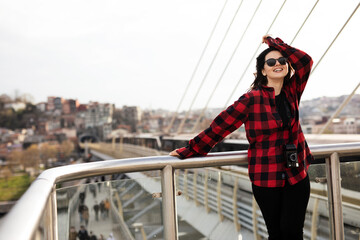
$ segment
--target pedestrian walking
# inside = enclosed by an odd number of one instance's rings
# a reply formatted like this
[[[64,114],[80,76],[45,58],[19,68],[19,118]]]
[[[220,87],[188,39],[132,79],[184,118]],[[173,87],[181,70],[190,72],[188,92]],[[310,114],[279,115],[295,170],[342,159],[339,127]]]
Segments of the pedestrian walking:
[[[74,226],[72,226],[70,227],[69,236],[69,240],[76,240],[77,238],[78,233],[77,232]]]
[[[86,226],[88,226],[89,218],[89,210],[87,206],[85,205],[84,205],[82,213],[82,218],[84,221]]]
[[[113,237],[113,233],[110,233],[108,238],[106,239],[109,240],[115,240],[114,235]]]
[[[107,219],[109,217],[110,203],[108,199],[106,199],[104,203],[105,213]]]
[[[104,200],[102,200],[99,205],[100,207],[100,211],[102,219],[105,219],[105,205]]]
[[[89,240],[89,236],[87,231],[85,227],[82,225],[81,224],[80,229],[78,233],[78,236],[79,240]]]
[[[84,204],[85,199],[86,195],[84,190],[83,192],[80,192],[79,195],[79,199],[81,204]]]
[[[94,232],[90,231],[89,240],[97,240],[97,236],[92,233]]]
[[[95,201],[95,203],[93,207],[93,209],[95,213],[95,220],[98,221],[99,219],[99,215],[98,217],[99,213],[100,207],[97,201]]]
[[[78,210],[80,221],[81,224],[83,221],[83,213],[85,206],[84,204],[80,203],[78,207]]]

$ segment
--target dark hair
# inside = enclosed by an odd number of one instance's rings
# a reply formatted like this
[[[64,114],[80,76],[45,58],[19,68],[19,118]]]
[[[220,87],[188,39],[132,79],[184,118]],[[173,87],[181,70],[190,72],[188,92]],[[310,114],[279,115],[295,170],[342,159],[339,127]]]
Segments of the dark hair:
[[[267,85],[268,82],[267,77],[262,74],[262,71],[264,67],[265,63],[265,57],[269,52],[274,51],[280,51],[275,48],[271,47],[269,47],[259,54],[259,55],[256,59],[256,68],[255,79],[251,85],[250,90],[255,89],[265,85]],[[288,69],[288,74],[285,76],[284,81],[284,85],[287,83],[290,78],[291,74],[291,67],[289,63],[288,64],[289,68]]]

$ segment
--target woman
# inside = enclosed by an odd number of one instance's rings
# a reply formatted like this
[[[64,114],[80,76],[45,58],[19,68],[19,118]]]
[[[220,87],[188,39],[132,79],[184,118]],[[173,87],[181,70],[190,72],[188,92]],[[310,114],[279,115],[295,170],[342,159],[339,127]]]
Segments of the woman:
[[[241,96],[238,100],[215,118],[209,127],[190,141],[188,146],[172,151],[169,155],[184,158],[205,155],[219,142],[244,123],[249,144],[248,153],[248,170],[254,196],[262,212],[267,228],[270,239],[303,239],[303,230],[305,215],[310,193],[310,185],[307,173],[310,162],[313,158],[304,137],[299,120],[299,107],[300,99],[306,85],[312,66],[312,58],[304,52],[288,45],[278,38],[274,39],[267,35],[262,38],[263,43],[267,43],[269,47],[257,57],[256,72],[256,77],[251,86],[250,91]]]

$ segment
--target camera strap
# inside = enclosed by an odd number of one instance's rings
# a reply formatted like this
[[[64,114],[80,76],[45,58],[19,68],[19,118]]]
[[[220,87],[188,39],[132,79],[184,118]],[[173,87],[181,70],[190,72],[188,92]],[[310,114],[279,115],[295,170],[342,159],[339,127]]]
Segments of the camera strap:
[[[293,143],[292,131],[291,122],[291,118],[292,116],[290,108],[290,104],[286,96],[284,96],[284,102],[286,113],[286,115],[288,119],[289,136],[289,143]]]

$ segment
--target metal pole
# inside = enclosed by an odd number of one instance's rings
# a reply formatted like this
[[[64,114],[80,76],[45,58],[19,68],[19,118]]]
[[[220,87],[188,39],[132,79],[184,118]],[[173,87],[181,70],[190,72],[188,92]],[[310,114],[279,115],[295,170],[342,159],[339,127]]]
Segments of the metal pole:
[[[233,219],[235,226],[236,229],[239,233],[241,227],[239,223],[238,212],[237,201],[238,201],[237,197],[238,183],[238,177],[234,177],[233,195]]]
[[[258,222],[257,217],[258,219],[257,210],[257,204],[255,199],[253,196],[252,203],[252,213],[253,229],[254,239],[257,240],[261,239],[260,238],[259,234],[258,233]]]
[[[52,221],[52,226],[53,230],[52,235],[53,233],[53,239],[56,240],[58,239],[58,225],[57,218],[58,220],[57,211],[57,199],[56,188],[56,184],[54,184],[53,189],[51,196],[52,215],[53,220]]]
[[[163,168],[162,173],[161,183],[162,191],[162,208],[164,231],[164,240],[174,240],[178,239],[177,232],[177,219],[176,206],[175,197],[174,174],[174,170],[172,166],[168,165]]]
[[[209,174],[208,169],[205,169],[205,173],[204,190],[204,205],[207,213],[211,212],[210,211],[209,205],[208,202],[208,188]]]
[[[344,240],[344,233],[342,207],[341,182],[340,184],[341,179],[340,174],[340,164],[338,152],[334,152],[330,157],[331,158],[326,158],[326,169],[328,188],[328,194],[329,214],[331,230],[331,239],[338,240]]]
[[[313,209],[312,216],[311,234],[311,240],[316,240],[317,236],[317,230],[318,216],[319,216],[318,212],[319,198],[315,197]]]
[[[222,222],[224,219],[224,217],[222,213],[221,195],[221,187],[222,183],[221,172],[218,172],[218,176],[217,189],[217,209],[220,221]]]

